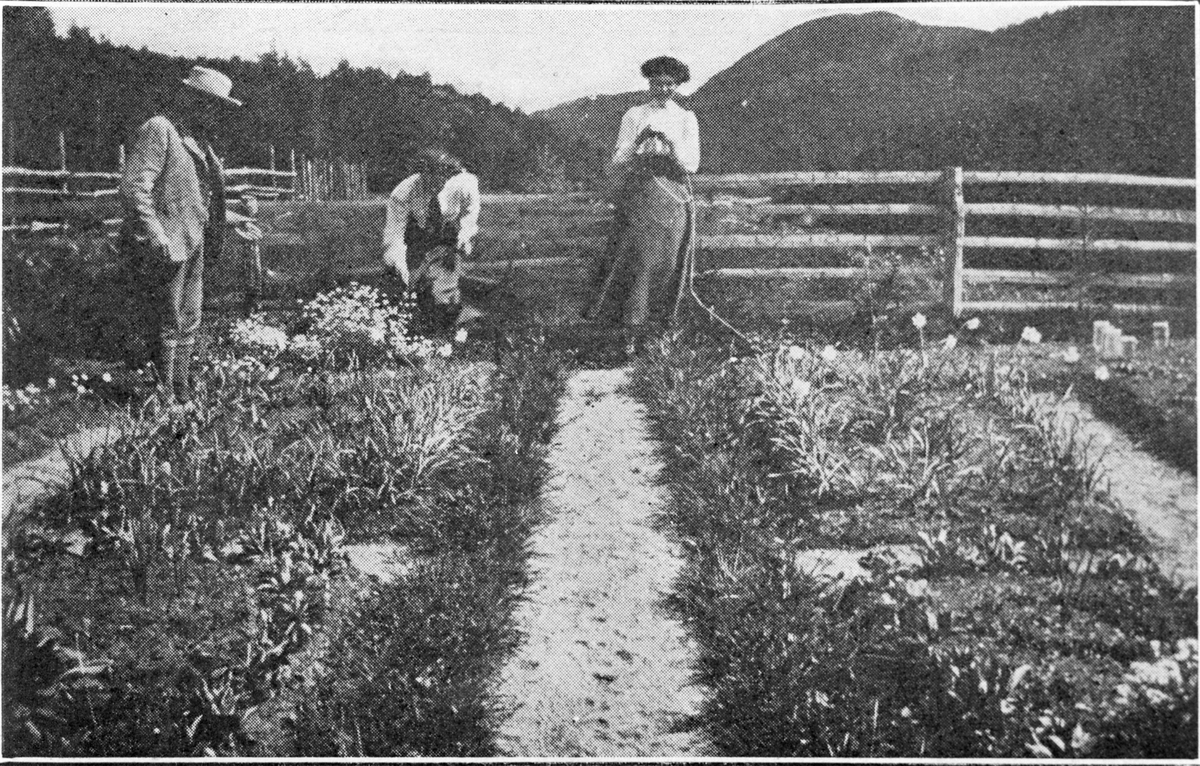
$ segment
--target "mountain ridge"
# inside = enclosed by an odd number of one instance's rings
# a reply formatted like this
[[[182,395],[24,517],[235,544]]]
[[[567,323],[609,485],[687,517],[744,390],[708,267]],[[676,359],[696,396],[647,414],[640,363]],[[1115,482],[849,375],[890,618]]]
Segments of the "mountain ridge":
[[[1192,10],[1185,7],[1082,6],[1059,11],[991,32],[920,24],[885,11],[824,16],[794,27],[764,43],[709,79],[684,102],[697,113],[701,128],[703,173],[819,169],[916,169],[949,165],[1136,172],[1187,176],[1195,173],[1195,78]],[[577,149],[600,156],[612,151],[621,113],[638,99],[629,93],[580,99],[533,114],[549,119]]]

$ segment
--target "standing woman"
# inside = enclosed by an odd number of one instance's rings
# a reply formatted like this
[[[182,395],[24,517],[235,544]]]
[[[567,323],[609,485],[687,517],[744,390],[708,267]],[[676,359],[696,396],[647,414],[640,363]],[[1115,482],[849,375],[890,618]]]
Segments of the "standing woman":
[[[464,169],[459,160],[441,149],[429,148],[418,154],[418,172],[404,179],[392,192],[387,202],[384,247],[385,272],[390,273],[400,293],[415,287],[417,299],[417,323],[422,332],[430,335],[443,334],[453,327],[461,310],[459,283],[462,257],[469,256],[478,227],[481,202],[478,178]]]
[[[664,56],[645,61],[640,70],[649,82],[649,103],[631,108],[623,117],[613,161],[616,192],[612,250],[607,276],[588,314],[597,317],[610,302],[620,307],[627,354],[634,352],[651,324],[663,325],[675,319],[690,270],[690,254],[694,238],[694,205],[689,176],[697,171],[700,157],[698,124],[695,114],[674,102],[677,87],[690,79],[689,67],[675,58]]]

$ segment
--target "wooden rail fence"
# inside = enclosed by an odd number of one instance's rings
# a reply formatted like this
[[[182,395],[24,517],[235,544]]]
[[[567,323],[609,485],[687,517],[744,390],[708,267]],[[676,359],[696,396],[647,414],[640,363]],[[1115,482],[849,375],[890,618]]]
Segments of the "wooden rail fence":
[[[817,171],[697,176],[693,182],[701,209],[737,208],[766,223],[789,218],[898,218],[915,223],[905,228],[918,233],[853,233],[833,230],[772,232],[770,225],[739,233],[706,234],[700,237],[700,248],[710,251],[749,250],[795,251],[842,248],[923,248],[938,254],[942,280],[941,303],[955,317],[967,312],[1023,312],[1041,309],[1080,309],[1080,302],[966,301],[966,288],[1001,284],[1050,288],[1070,288],[1080,280],[1078,272],[1027,269],[965,268],[967,250],[1056,251],[1078,254],[1127,254],[1152,261],[1153,256],[1196,255],[1194,195],[1189,210],[1135,206],[1138,194],[1151,190],[1180,190],[1195,195],[1196,179],[1116,174],[1019,171],[974,171],[952,166],[939,171]],[[344,162],[322,162],[290,154],[288,170],[278,169],[273,147],[267,168],[235,168],[228,170],[231,197],[247,193],[266,198],[319,199],[366,199],[364,169]],[[60,139],[60,166],[56,171],[4,167],[5,195],[35,195],[84,200],[115,195],[115,188],[79,189],[80,185],[116,182],[118,173],[68,171],[64,146]],[[967,191],[1004,184],[1036,192],[1086,186],[1127,189],[1130,200],[1119,205],[1059,204],[973,200]],[[1085,277],[1089,286],[1127,290],[1196,291],[1195,261],[1186,273],[1172,273],[1164,267],[1155,273],[1099,273]],[[928,201],[783,202],[791,190],[821,187],[859,191],[891,186],[925,190]],[[743,266],[714,268],[705,272],[717,277],[852,278],[864,272],[859,267],[757,267],[748,262]],[[541,214],[602,221],[609,215],[593,194],[522,195]],[[1016,236],[969,233],[968,223],[995,220],[1079,222],[1079,236]],[[1190,227],[1173,239],[1104,239],[1091,236],[1094,223],[1153,224],[1158,228]],[[471,270],[485,273],[495,268],[538,268],[584,263],[577,255],[473,262]],[[1115,313],[1178,313],[1180,306],[1130,303],[1104,306]],[[564,249],[595,246],[595,235],[555,243]],[[7,187],[9,178],[52,185],[39,188]]]
[[[1179,240],[1108,240],[1083,237],[1065,238],[967,235],[968,219],[990,217],[1061,219],[1084,222],[1107,221],[1195,226],[1196,210],[1055,204],[968,202],[966,187],[1002,184],[1036,186],[1087,185],[1195,190],[1196,179],[1112,174],[1011,171],[972,171],[954,167],[939,171],[851,171],[743,174],[697,177],[694,184],[703,205],[714,205],[713,195],[720,192],[771,193],[781,189],[822,186],[932,186],[937,189],[938,203],[836,203],[778,204],[763,200],[746,206],[764,218],[804,215],[831,217],[868,216],[906,216],[930,219],[928,234],[847,234],[843,233],[731,234],[702,237],[702,246],[711,250],[753,248],[796,249],[840,247],[928,247],[941,253],[943,272],[943,303],[955,317],[968,311],[1021,312],[1045,308],[1081,308],[1077,304],[1065,302],[989,302],[964,300],[965,285],[1003,284],[1066,287],[1076,278],[1071,272],[964,268],[964,252],[969,249],[1058,251],[1145,254],[1196,254],[1195,232]],[[1195,291],[1195,272],[1188,274],[1102,274],[1088,280],[1091,285],[1119,288]],[[710,273],[722,276],[847,277],[859,272],[852,268],[792,268],[769,269],[739,268],[712,269]],[[1177,307],[1142,304],[1120,304],[1108,307],[1117,312],[1173,312]]]
[[[227,198],[234,200],[248,194],[258,199],[343,200],[363,199],[367,198],[366,175],[362,166],[343,161],[298,156],[294,150],[289,152],[287,169],[278,168],[275,146],[269,146],[269,164],[266,168],[246,167],[226,168]],[[39,199],[49,202],[77,203],[116,198],[126,155],[125,146],[119,147],[116,172],[69,170],[65,136],[60,132],[58,138],[58,169],[42,169],[8,166],[2,167],[4,199]],[[4,232],[62,229],[62,224],[33,220],[16,220],[9,209],[5,216]],[[103,221],[106,225],[119,225],[120,218],[110,218]]]
[[[1145,256],[1197,253],[1194,229],[1183,238],[1169,240],[1093,239],[1087,229],[1099,221],[1195,227],[1195,209],[1158,209],[1127,206],[968,201],[967,188],[1001,184],[1028,186],[1039,192],[1051,188],[1087,185],[1131,188],[1131,196],[1144,189],[1196,190],[1196,179],[1113,174],[1011,171],[973,171],[955,167],[938,171],[816,171],[698,176],[693,180],[699,210],[736,211],[751,219],[767,223],[753,232],[700,235],[699,248],[709,251],[798,251],[820,249],[924,248],[939,254],[943,280],[941,302],[956,317],[966,312],[1011,313],[1048,309],[1077,309],[1085,307],[1072,302],[968,301],[964,297],[966,286],[1007,285],[1059,288],[1071,288],[1080,278],[1075,272],[1027,269],[964,268],[966,250],[1010,250],[1124,253]],[[772,200],[800,187],[925,187],[935,202],[841,202],[781,203]],[[797,217],[844,218],[864,216],[918,219],[921,233],[853,233],[833,231],[774,231],[771,219]],[[1069,238],[968,234],[967,222],[995,218],[1077,221],[1084,236]],[[1196,291],[1195,268],[1186,273],[1107,273],[1088,275],[1087,284],[1094,287],[1182,292]],[[748,262],[745,266],[713,268],[703,272],[719,278],[816,278],[850,279],[863,274],[863,267],[760,267]],[[590,194],[573,193],[555,196],[559,209],[537,205],[537,215],[560,215],[595,223],[609,217]],[[566,266],[587,262],[577,256],[471,263],[472,270],[486,272],[496,268]],[[1181,307],[1119,302],[1104,307],[1116,313],[1176,313]],[[595,236],[557,241],[565,250],[595,246]]]

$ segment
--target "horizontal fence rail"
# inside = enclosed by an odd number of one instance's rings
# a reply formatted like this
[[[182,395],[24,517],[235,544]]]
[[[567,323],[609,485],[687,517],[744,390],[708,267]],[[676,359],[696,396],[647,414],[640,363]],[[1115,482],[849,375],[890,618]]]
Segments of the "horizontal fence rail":
[[[71,171],[66,169],[58,170],[30,169],[26,168],[4,166],[2,172],[5,176],[65,181],[73,179],[110,181],[115,182],[120,180],[122,174],[115,172]]]
[[[754,210],[768,216],[800,215],[843,216],[914,216],[937,215],[942,211],[938,206],[924,203],[827,203],[781,204],[764,203],[754,206]]]
[[[1170,188],[1196,188],[1196,179],[1120,174],[1060,172],[1014,171],[963,171],[963,183],[994,184],[1080,184],[1134,186]]]
[[[731,174],[715,176],[699,176],[694,179],[694,188],[699,192],[706,192],[809,185],[861,185],[868,184],[883,185],[928,184],[935,182],[940,174],[936,171],[806,171],[751,174]]]
[[[1174,241],[1100,240],[1043,238],[1031,237],[967,236],[962,239],[962,247],[1002,249],[1055,250],[1080,251],[1087,249],[1099,252],[1174,253],[1185,254],[1195,252],[1196,246],[1194,242]]]
[[[730,249],[789,249],[875,247],[908,247],[935,246],[939,240],[935,235],[877,234],[827,233],[800,233],[784,235],[764,234],[729,234],[704,236],[699,243],[704,248],[713,250]]]
[[[1118,288],[1137,288],[1190,291],[1196,289],[1196,280],[1195,275],[1111,273],[1087,276],[1086,281],[1093,285]],[[1060,272],[1048,271],[1030,271],[968,268],[963,271],[964,281],[969,284],[1006,284],[1036,286],[1059,286],[1064,278]]]
[[[1074,205],[1052,205],[1017,203],[966,203],[966,215],[971,216],[999,216],[1057,218],[1078,220],[1082,219],[1195,225],[1196,221],[1195,211],[1108,207],[1102,206],[1090,207]]]

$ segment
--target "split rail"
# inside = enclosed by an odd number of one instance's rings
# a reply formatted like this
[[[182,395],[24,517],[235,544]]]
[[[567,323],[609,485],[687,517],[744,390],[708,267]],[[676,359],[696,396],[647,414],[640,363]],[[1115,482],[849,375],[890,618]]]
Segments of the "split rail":
[[[124,145],[119,148],[116,171],[84,171],[69,169],[65,135],[59,132],[57,168],[47,169],[6,166],[1,169],[6,210],[3,231],[8,232],[34,232],[64,229],[63,220],[76,211],[102,214],[111,214],[98,220],[105,226],[119,225],[120,218],[110,216],[119,212],[111,202],[116,200],[126,154]],[[293,150],[288,153],[286,168],[280,167],[275,146],[270,146],[267,167],[235,167],[224,170],[228,183],[226,190],[227,199],[237,199],[247,195],[264,200],[296,200],[363,199],[367,197],[366,174],[362,166],[343,161],[300,156]]]

